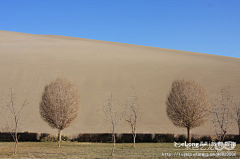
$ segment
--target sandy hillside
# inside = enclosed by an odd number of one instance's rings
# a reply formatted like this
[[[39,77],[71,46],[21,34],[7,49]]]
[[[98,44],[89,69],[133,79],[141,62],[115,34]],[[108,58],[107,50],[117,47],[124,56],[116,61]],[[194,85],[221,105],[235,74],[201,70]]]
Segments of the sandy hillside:
[[[30,105],[24,108],[22,115],[21,130],[26,131],[56,133],[40,118],[39,111],[39,104],[44,87],[48,83],[58,77],[66,77],[77,85],[81,99],[81,107],[79,111],[79,116],[72,126],[66,129],[63,133],[68,134],[75,134],[83,132],[109,132],[109,125],[104,121],[102,112],[97,110],[101,109],[103,103],[109,96],[112,91],[113,97],[123,104],[131,92],[131,87],[134,85],[142,113],[140,124],[137,129],[138,132],[165,133],[186,133],[186,130],[175,127],[167,117],[165,109],[165,101],[173,80],[177,78],[195,79],[205,88],[210,98],[220,97],[220,90],[225,86],[231,86],[232,91],[240,97],[240,59],[182,51],[117,43],[60,36],[36,35],[4,31],[0,31],[0,91],[5,99],[11,86],[16,92],[17,104],[21,104],[26,97]],[[10,124],[9,115],[5,107],[0,116],[0,127],[4,127],[7,122]],[[203,126],[192,130],[193,133],[212,133],[211,127]],[[119,132],[130,132],[130,127],[124,122],[118,129]],[[238,133],[237,128],[234,124],[230,133]],[[5,106],[4,101],[0,104]]]

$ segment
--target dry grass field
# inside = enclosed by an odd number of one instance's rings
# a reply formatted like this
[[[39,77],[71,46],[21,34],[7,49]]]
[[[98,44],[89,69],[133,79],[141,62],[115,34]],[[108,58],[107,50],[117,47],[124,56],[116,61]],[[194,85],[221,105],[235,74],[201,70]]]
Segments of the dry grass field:
[[[131,144],[125,143],[120,143],[116,145],[115,154],[113,157],[110,155],[112,144],[110,143],[91,143],[69,142],[63,142],[61,147],[57,149],[57,143],[53,142],[23,142],[19,143],[18,155],[13,155],[13,148],[14,142],[0,142],[0,158],[168,158],[170,157],[164,157],[163,154],[170,154],[174,155],[174,153],[178,154],[179,153],[184,154],[185,150],[178,150],[174,147],[173,143],[137,143],[135,148],[131,148]],[[235,157],[228,157],[232,159],[240,157],[240,145],[238,144],[234,151],[236,152],[237,156]],[[186,151],[193,154],[198,151],[190,152],[192,151]],[[185,158],[183,157],[175,156],[174,158]],[[219,157],[222,158],[227,158],[225,157]],[[191,156],[187,158],[192,158]]]

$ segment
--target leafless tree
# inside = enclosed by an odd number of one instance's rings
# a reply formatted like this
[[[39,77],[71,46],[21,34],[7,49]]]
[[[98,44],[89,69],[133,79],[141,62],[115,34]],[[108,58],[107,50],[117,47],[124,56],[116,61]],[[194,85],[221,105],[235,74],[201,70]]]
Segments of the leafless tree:
[[[136,134],[136,130],[137,124],[140,118],[139,106],[137,102],[137,97],[135,92],[133,90],[132,97],[131,101],[126,101],[126,107],[124,115],[125,117],[125,121],[128,122],[131,127],[131,131],[133,136],[133,143],[132,147],[135,147]]]
[[[10,132],[12,136],[15,143],[14,150],[14,154],[17,154],[18,136],[18,133],[20,121],[21,113],[23,108],[28,104],[26,98],[24,101],[22,105],[17,105],[16,102],[15,95],[11,87],[10,91],[9,98],[6,102],[6,105],[12,116],[12,119],[13,125],[14,126],[6,128],[10,131]]]
[[[232,110],[234,110],[232,112],[232,116],[235,122],[236,121],[237,122],[239,131],[239,137],[240,135],[240,98],[236,98],[234,103],[233,106]]]
[[[42,99],[40,103],[40,114],[43,120],[48,123],[50,127],[58,129],[58,147],[60,147],[61,138],[62,130],[70,126],[70,125],[73,121],[78,115],[79,105],[79,97],[77,87],[73,84],[69,82],[65,79],[57,78],[56,80],[52,82],[48,85],[46,85],[44,91],[42,95]]]
[[[206,123],[209,115],[209,104],[207,96],[205,91],[203,87],[200,86],[200,84],[193,80],[189,81],[187,81],[184,79],[179,79],[181,80],[177,80],[173,81],[171,89],[169,94],[167,97],[166,106],[166,111],[169,118],[173,123],[175,126],[180,127],[187,128],[188,140],[188,142],[191,142],[191,132],[190,132],[192,128],[198,127]]]
[[[115,133],[116,129],[120,122],[123,116],[123,113],[119,112],[116,107],[118,106],[116,105],[120,105],[119,102],[116,103],[113,98],[112,93],[109,98],[103,105],[102,110],[104,113],[106,121],[107,121],[111,124],[112,138],[113,145],[112,147],[111,156],[115,155],[114,154],[114,150],[115,148],[116,138]]]
[[[221,91],[221,99],[215,99],[215,101],[212,101],[211,120],[212,123],[214,127],[215,132],[217,136],[220,141],[224,141],[226,134],[229,128],[232,123],[231,118],[231,108],[234,102],[233,96],[232,96],[230,91],[230,87],[224,87]]]

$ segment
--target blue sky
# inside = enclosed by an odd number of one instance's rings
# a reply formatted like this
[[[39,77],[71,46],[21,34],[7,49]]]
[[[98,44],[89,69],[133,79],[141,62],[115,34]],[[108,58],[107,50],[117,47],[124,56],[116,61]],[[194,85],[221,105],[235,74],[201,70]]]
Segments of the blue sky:
[[[40,34],[61,35],[100,40],[117,42],[149,46],[172,49],[205,53],[236,57],[240,58],[240,0],[20,0],[0,0],[0,30],[12,31],[36,34]]]

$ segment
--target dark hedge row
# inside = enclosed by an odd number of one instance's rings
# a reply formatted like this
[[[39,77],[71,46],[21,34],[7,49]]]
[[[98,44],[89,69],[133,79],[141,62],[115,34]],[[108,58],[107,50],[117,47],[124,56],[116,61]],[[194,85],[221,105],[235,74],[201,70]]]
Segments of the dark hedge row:
[[[138,133],[136,137],[136,143],[151,142],[159,143],[160,142],[168,142],[173,143],[174,141],[177,142],[182,142],[186,141],[186,136],[184,135],[178,135],[174,136],[174,134],[144,134]],[[80,134],[76,137],[71,139],[71,141],[86,142],[104,142],[102,143],[112,142],[112,134],[108,133],[92,133],[86,134],[88,133],[84,134]],[[50,142],[48,141],[56,142],[57,140],[57,136],[46,133],[40,133],[42,134],[26,132],[20,132],[22,133],[18,133],[18,138],[20,142],[26,141],[39,142],[37,141],[45,142]],[[116,142],[119,143],[132,143],[133,139],[133,138],[132,134],[116,134]],[[209,136],[191,135],[193,136],[192,141],[193,142],[208,141],[206,142],[216,141],[215,137]],[[13,141],[13,139],[11,133],[6,133],[0,132],[0,142],[8,142]],[[240,136],[236,135],[226,135],[225,141],[234,141],[238,143],[240,143]],[[63,135],[61,140],[65,141],[70,140],[68,137]]]
[[[174,134],[137,134],[136,137],[136,142],[173,142],[174,140]],[[108,133],[101,134],[101,133],[99,134],[79,134],[77,138],[72,139],[72,141],[85,142],[112,142],[112,134]],[[132,134],[116,134],[116,142],[119,143],[131,143],[133,142],[133,138]]]
[[[164,134],[142,134],[138,133],[136,137],[136,143],[151,142],[159,143],[160,142],[168,142],[173,143],[174,141],[177,142],[183,142],[187,141],[186,136],[184,135]],[[72,141],[85,142],[111,142],[112,140],[111,134],[105,133],[107,134],[79,134],[78,137],[72,139]],[[131,143],[133,140],[132,134],[116,134],[116,142],[119,143]],[[206,142],[217,141],[215,137],[213,136],[209,136],[193,135],[192,142],[202,142],[200,141]],[[240,136],[236,135],[226,135],[225,140],[226,141],[234,141],[238,143],[240,143]]]
[[[216,141],[216,142],[219,140],[215,137],[217,136],[203,135],[205,136],[198,135],[194,135],[191,139],[192,142],[194,143],[198,143],[202,141],[203,142],[209,142]],[[239,143],[240,143],[240,137],[239,135],[235,135],[229,134],[230,135],[226,135],[224,141],[233,141]],[[175,141],[182,142],[187,141],[186,136],[184,135],[180,135],[177,137],[175,137]]]
[[[23,141],[32,141],[34,142],[39,141],[39,137],[38,133],[37,133],[21,132],[19,133],[18,134],[18,141],[22,142]],[[12,135],[14,134],[8,133],[0,133],[0,141],[3,142],[7,142],[14,141]]]

